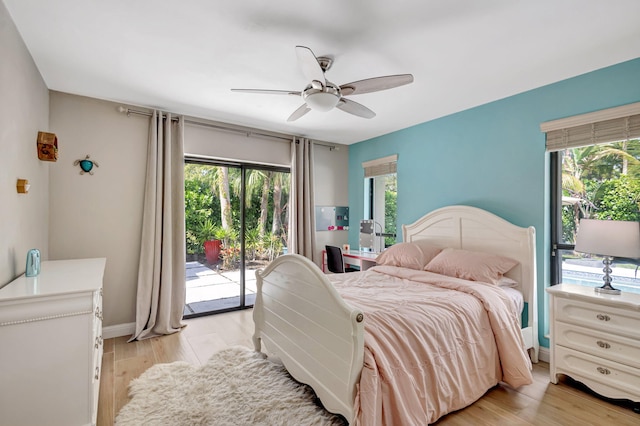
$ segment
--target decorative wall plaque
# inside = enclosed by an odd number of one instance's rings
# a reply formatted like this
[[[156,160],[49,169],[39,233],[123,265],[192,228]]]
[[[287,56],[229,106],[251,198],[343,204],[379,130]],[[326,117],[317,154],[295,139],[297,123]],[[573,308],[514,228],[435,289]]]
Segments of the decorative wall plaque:
[[[43,161],[50,161],[55,162],[58,158],[58,145],[57,136],[53,133],[42,132],[38,132],[37,145],[38,158]]]

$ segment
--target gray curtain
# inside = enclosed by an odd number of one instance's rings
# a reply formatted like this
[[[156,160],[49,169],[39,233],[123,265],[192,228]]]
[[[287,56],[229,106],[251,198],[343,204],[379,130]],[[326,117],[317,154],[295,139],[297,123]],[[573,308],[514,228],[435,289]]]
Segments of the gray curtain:
[[[290,199],[289,242],[288,252],[302,255],[314,261],[317,256],[315,252],[315,208],[314,204],[313,141],[303,138],[295,138],[292,142],[291,181]]]
[[[154,111],[151,118],[147,156],[147,169],[143,212],[142,235],[137,291],[136,318],[136,328],[131,340],[138,340],[177,332],[184,326],[182,319],[185,300],[185,238],[184,209],[184,130],[182,117],[172,120],[171,114]]]

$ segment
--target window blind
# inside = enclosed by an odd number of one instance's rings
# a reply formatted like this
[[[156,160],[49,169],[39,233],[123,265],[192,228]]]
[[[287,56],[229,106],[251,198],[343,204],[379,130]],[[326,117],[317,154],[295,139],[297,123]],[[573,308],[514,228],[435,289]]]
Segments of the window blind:
[[[541,123],[541,130],[546,133],[546,151],[558,151],[569,148],[573,148],[611,142],[640,138],[640,102],[615,108],[549,122]]]
[[[380,176],[396,173],[397,171],[397,154],[378,159],[365,162],[361,163],[364,170],[365,178]]]

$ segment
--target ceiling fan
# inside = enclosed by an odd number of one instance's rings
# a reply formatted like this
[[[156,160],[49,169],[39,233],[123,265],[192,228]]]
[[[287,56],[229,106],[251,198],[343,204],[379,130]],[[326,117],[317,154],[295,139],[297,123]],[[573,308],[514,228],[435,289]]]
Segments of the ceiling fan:
[[[376,113],[364,106],[343,96],[356,95],[384,90],[412,83],[414,79],[411,74],[402,74],[370,78],[349,83],[338,86],[325,78],[325,72],[331,67],[333,60],[329,57],[316,57],[309,47],[301,46],[296,46],[296,52],[298,63],[304,75],[311,82],[301,91],[249,89],[230,89],[235,92],[266,94],[275,94],[301,96],[305,102],[288,117],[289,122],[297,120],[312,110],[327,112],[335,107],[353,115],[369,119],[375,117]]]

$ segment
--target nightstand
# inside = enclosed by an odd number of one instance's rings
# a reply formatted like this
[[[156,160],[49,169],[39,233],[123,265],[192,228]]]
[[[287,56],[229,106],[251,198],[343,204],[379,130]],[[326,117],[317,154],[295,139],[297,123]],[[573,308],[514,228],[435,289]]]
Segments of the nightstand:
[[[564,374],[584,384],[602,396],[618,399],[627,399],[640,404],[640,294],[624,292],[620,295],[611,295],[596,293],[593,287],[568,284],[560,284],[546,289],[549,295],[550,327],[550,382],[557,384],[557,374]]]

